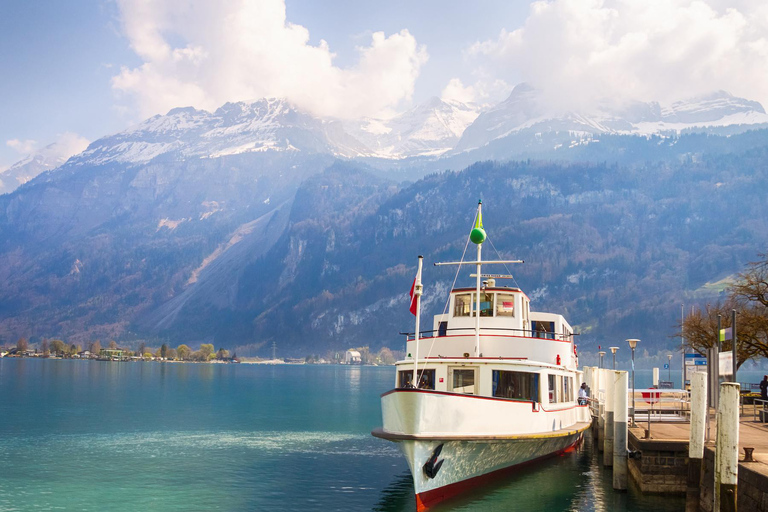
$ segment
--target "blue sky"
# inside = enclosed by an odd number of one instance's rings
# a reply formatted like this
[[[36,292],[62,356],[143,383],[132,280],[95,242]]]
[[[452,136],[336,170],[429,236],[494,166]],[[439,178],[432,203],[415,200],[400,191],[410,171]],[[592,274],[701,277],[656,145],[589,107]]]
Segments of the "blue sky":
[[[515,84],[525,80],[575,108],[602,98],[667,102],[718,89],[768,103],[768,7],[756,0],[644,0],[574,0],[461,2],[448,0],[367,2],[347,0],[217,0],[79,0],[68,2],[49,0],[3,0],[0,11],[0,170],[50,142],[77,137],[91,141],[178,105],[214,109],[225,102],[280,95],[317,114],[344,117],[388,115],[435,96],[489,104],[504,98]]]

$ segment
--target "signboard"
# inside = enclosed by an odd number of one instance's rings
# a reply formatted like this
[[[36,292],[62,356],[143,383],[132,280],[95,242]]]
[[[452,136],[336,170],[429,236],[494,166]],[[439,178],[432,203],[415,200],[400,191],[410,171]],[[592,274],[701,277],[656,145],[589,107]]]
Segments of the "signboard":
[[[685,365],[687,366],[689,365],[706,366],[707,362],[706,357],[698,354],[685,354]]]
[[[664,364],[664,369],[669,369],[669,364]]]
[[[733,362],[732,351],[725,352],[719,352],[719,376],[728,376],[732,375],[733,371]]]
[[[706,358],[704,358],[701,362],[697,359],[694,365],[692,360],[690,363],[686,359],[684,382],[685,380],[685,384],[689,384],[691,379],[691,375],[696,372],[702,372],[706,373],[708,368]]]

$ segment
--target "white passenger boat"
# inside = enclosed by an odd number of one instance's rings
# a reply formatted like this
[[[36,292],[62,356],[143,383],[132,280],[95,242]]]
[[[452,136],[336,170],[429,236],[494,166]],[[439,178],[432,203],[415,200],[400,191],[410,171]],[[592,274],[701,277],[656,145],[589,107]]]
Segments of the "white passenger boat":
[[[542,459],[569,451],[580,443],[589,424],[588,406],[578,404],[577,391],[581,382],[573,330],[561,314],[530,312],[529,299],[518,287],[497,286],[496,280],[507,276],[482,273],[482,265],[521,263],[501,260],[481,261],[482,245],[486,237],[482,225],[482,207],[480,203],[470,238],[477,247],[477,260],[436,264],[474,267],[475,287],[451,289],[448,312],[434,317],[432,330],[420,334],[421,256],[412,292],[412,310],[416,315],[416,333],[407,335],[405,359],[396,363],[396,387],[381,396],[383,426],[373,431],[372,435],[397,443],[406,457],[412,473],[418,510],[423,510],[486,481]]]

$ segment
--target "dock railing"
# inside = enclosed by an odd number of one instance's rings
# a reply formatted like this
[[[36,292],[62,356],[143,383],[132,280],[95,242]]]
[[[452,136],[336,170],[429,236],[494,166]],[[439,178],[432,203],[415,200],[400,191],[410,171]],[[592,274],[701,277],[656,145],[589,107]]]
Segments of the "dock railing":
[[[758,411],[761,411],[760,415],[765,416],[768,412],[768,400],[760,399],[754,399],[753,401],[754,405],[753,410],[753,421],[763,421],[762,417],[758,420]]]
[[[652,389],[637,389],[634,391],[635,417],[636,421],[643,421],[664,422],[688,421],[690,413],[690,396],[688,390],[678,389]],[[632,392],[630,389],[629,396],[629,403],[632,403]]]
[[[634,390],[635,422],[668,422],[689,421],[690,415],[690,392],[682,389],[638,389]],[[597,390],[589,400],[590,411],[593,416],[598,416],[600,404],[605,402],[605,390]],[[633,391],[629,389],[627,402],[631,410],[633,399]]]

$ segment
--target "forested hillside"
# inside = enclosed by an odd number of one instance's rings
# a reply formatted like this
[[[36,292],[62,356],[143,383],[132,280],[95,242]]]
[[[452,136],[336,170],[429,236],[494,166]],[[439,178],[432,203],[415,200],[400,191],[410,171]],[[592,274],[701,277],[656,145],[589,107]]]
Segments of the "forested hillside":
[[[484,255],[525,259],[525,263],[509,269],[533,301],[533,309],[561,312],[577,327],[583,352],[629,337],[644,338],[650,351],[671,345],[682,302],[717,300],[717,290],[703,285],[739,271],[768,246],[768,146],[752,142],[739,151],[696,154],[674,160],[627,165],[615,163],[481,162],[457,172],[436,173],[407,185],[375,176],[354,162],[332,164],[326,156],[283,155],[270,160],[264,155],[247,155],[211,160],[154,162],[138,169],[114,165],[90,169],[60,169],[0,198],[0,280],[0,334],[8,344],[19,337],[63,336],[78,341],[113,338],[129,344],[138,340],[195,343],[206,342],[237,349],[238,354],[266,354],[274,341],[283,355],[303,355],[360,346],[401,348],[398,331],[412,329],[406,299],[419,253],[425,256],[425,305],[428,314],[441,313],[453,273],[430,266],[434,261],[458,259],[463,251],[478,199],[483,198],[485,226],[490,240]],[[468,269],[459,276],[458,284],[469,284]]]

